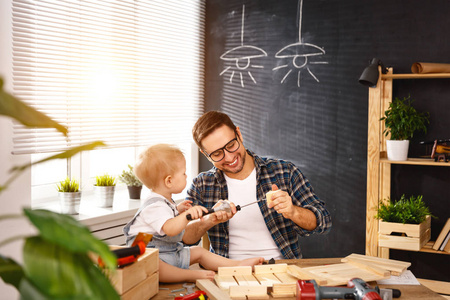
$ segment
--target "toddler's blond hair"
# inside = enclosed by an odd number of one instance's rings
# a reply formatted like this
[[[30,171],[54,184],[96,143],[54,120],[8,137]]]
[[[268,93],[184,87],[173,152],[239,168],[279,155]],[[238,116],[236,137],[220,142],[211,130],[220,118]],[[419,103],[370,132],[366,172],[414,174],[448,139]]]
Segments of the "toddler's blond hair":
[[[168,144],[158,144],[149,147],[140,154],[137,162],[134,168],[135,175],[142,181],[147,188],[152,189],[156,188],[167,176],[172,175],[176,171],[178,159],[184,158],[183,152],[176,146]]]

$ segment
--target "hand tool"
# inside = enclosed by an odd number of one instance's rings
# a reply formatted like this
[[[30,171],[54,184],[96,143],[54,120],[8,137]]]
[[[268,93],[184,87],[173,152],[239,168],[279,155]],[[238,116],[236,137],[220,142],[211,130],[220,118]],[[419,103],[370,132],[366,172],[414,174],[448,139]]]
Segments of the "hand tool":
[[[344,299],[367,300],[382,300],[377,287],[373,288],[360,278],[354,278],[348,281],[347,287],[324,287],[317,284],[315,280],[299,280],[297,283],[297,300],[308,300],[331,299]]]
[[[200,290],[190,294],[183,296],[177,297],[176,296],[174,300],[204,300],[208,299],[206,292]]]
[[[117,266],[120,268],[130,264],[136,261],[139,256],[145,253],[146,246],[151,239],[152,239],[152,235],[147,233],[139,232],[134,241],[131,247],[120,248],[111,251],[117,258]],[[98,259],[98,263],[100,267],[104,267],[104,263],[100,257]]]
[[[212,208],[208,209],[208,212],[203,214],[203,216],[209,214],[216,212],[221,211],[231,212],[231,208],[230,204],[226,201],[223,201],[220,205],[214,208]],[[254,204],[258,202],[258,199],[257,201],[247,204],[241,206],[239,205],[236,206],[236,210],[239,211],[243,208],[250,205]],[[192,216],[189,214],[186,215],[187,220],[192,220]]]

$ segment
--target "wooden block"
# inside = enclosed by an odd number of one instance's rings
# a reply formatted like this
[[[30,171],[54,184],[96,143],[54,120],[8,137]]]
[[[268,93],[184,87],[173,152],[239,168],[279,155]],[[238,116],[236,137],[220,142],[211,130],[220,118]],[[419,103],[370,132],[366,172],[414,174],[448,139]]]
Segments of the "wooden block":
[[[283,273],[287,272],[287,264],[270,264],[266,265],[256,265],[254,266],[255,270],[254,272],[255,274],[272,273]]]
[[[296,292],[297,280],[295,283],[291,283],[287,284],[287,283],[274,284],[272,289],[272,293],[275,294],[280,295],[285,294],[295,294]]]
[[[220,267],[219,266],[217,275],[220,276],[225,276],[242,275],[251,275],[252,273],[252,267],[250,266],[238,266],[236,267]]]
[[[255,274],[256,279],[257,278],[261,285],[265,286],[272,287],[274,283],[281,283],[281,282],[274,274],[270,273],[264,273],[260,274]]]
[[[230,296],[226,292],[222,290],[211,281],[207,279],[196,280],[196,285],[199,289],[204,291],[206,292],[208,297],[212,300],[231,300]]]
[[[155,273],[149,277],[130,289],[120,296],[122,300],[147,300],[157,294],[159,290],[159,273]]]
[[[136,262],[130,265],[120,269],[117,269],[116,272],[109,274],[110,281],[120,295],[124,294],[127,291],[141,282],[145,280],[150,276],[158,271],[159,267],[159,262],[158,249],[153,249],[147,248],[144,254],[140,256]]]
[[[233,299],[242,299],[242,297],[250,299],[267,299],[270,297],[267,293],[267,286],[232,286],[229,290],[230,297]]]

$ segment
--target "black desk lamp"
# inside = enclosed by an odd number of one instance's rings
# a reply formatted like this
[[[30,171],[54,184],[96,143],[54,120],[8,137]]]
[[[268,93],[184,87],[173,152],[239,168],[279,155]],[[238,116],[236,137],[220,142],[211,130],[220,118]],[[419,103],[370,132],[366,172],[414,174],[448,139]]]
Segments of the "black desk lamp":
[[[369,66],[365,68],[359,79],[359,83],[366,86],[371,87],[376,87],[377,82],[379,77],[379,71],[378,67],[380,64],[383,75],[387,73],[387,69],[381,61],[382,60],[376,59],[378,58],[373,58]]]

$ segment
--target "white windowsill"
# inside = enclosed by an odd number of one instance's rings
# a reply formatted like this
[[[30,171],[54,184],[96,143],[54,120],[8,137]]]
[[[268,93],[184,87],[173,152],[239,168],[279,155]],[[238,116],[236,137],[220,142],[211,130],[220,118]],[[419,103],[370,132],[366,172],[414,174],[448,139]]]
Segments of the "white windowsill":
[[[114,197],[113,206],[108,208],[103,208],[92,205],[94,195],[82,195],[79,213],[78,215],[70,215],[82,223],[88,226],[124,218],[132,218],[140,206],[141,202],[140,200],[129,200],[128,190],[124,189],[115,192]],[[60,205],[58,201],[52,201],[52,202],[34,207],[32,209],[45,209],[59,213],[61,213]],[[144,199],[141,195],[141,199]]]

